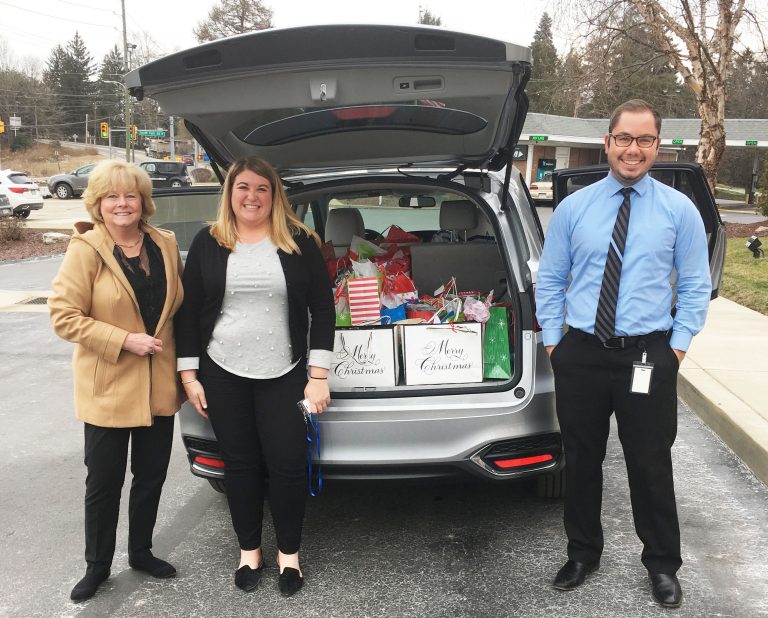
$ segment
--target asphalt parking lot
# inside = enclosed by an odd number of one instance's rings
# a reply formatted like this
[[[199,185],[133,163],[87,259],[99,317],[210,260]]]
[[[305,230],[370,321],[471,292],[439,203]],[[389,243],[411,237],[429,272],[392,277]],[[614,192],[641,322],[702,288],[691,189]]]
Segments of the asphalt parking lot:
[[[555,592],[548,583],[565,558],[561,502],[535,498],[527,486],[477,484],[327,483],[322,496],[310,501],[302,555],[308,584],[298,596],[285,601],[277,592],[273,534],[267,524],[264,550],[270,569],[259,590],[249,595],[239,592],[231,582],[238,554],[224,499],[204,482],[190,476],[180,443],[176,443],[156,530],[155,552],[170,559],[180,571],[175,581],[151,581],[127,567],[125,517],[121,519],[112,577],[95,598],[81,606],[69,603],[68,592],[82,574],[82,500],[84,469],[82,462],[82,425],[73,418],[69,345],[53,336],[44,306],[4,312],[0,351],[7,370],[0,386],[0,432],[5,448],[0,464],[0,524],[3,558],[0,564],[0,616],[85,616],[148,617],[257,615],[262,616],[398,617],[411,616],[660,616],[666,613],[651,601],[646,575],[639,561],[640,546],[633,530],[624,464],[616,438],[612,437],[606,462],[604,515],[606,550],[600,571],[582,588],[570,593]],[[686,597],[676,616],[768,616],[768,491],[688,409],[681,405],[678,437],[674,453],[685,564],[679,573]],[[0,289],[46,290],[59,262],[58,258],[0,266]]]

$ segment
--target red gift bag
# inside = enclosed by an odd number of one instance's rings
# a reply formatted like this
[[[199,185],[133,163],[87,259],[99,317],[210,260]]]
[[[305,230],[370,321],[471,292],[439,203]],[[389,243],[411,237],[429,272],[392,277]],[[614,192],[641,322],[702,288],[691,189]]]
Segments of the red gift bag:
[[[347,283],[349,303],[349,307],[352,325],[359,325],[380,318],[380,310],[379,283],[377,277],[363,277],[365,278],[349,279]]]

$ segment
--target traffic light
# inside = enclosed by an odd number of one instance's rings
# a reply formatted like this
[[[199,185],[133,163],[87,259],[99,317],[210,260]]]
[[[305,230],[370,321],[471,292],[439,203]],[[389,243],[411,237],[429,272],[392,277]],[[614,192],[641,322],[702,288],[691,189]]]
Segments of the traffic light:
[[[0,120],[0,134],[4,133],[5,131],[5,124],[1,118]]]
[[[105,139],[109,137],[109,124],[106,122],[101,122],[100,125],[100,137]]]
[[[136,125],[132,125],[130,129],[131,140],[135,142],[137,141],[137,127]]]

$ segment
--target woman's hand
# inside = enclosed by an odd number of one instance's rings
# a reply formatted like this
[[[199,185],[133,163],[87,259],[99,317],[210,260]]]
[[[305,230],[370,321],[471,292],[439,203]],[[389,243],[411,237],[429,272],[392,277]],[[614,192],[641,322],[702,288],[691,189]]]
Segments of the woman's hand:
[[[205,392],[202,384],[196,379],[189,380],[182,378],[182,385],[189,401],[200,415],[205,418],[208,418],[207,409],[207,402],[205,396]]]
[[[330,393],[327,379],[314,379],[310,377],[304,390],[305,398],[309,401],[311,413],[322,413],[330,403]]]
[[[145,333],[130,333],[125,339],[122,346],[123,349],[139,356],[146,356],[155,354],[163,351],[162,341]]]

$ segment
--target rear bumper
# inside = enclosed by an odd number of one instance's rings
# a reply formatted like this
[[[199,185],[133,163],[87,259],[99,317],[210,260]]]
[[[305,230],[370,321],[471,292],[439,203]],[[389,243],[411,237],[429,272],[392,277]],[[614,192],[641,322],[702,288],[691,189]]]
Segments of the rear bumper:
[[[422,479],[448,477],[478,477],[498,481],[528,477],[556,471],[562,466],[563,457],[559,431],[554,411],[554,397],[552,393],[543,393],[535,396],[519,409],[512,408],[507,412],[491,409],[478,413],[477,409],[455,410],[441,414],[433,410],[426,412],[399,410],[397,419],[367,418],[376,416],[373,412],[333,411],[321,416],[320,427],[323,473],[326,478],[358,480],[387,479]],[[209,423],[185,404],[181,412],[181,431],[193,474],[204,478],[221,479],[224,475],[219,448]]]

